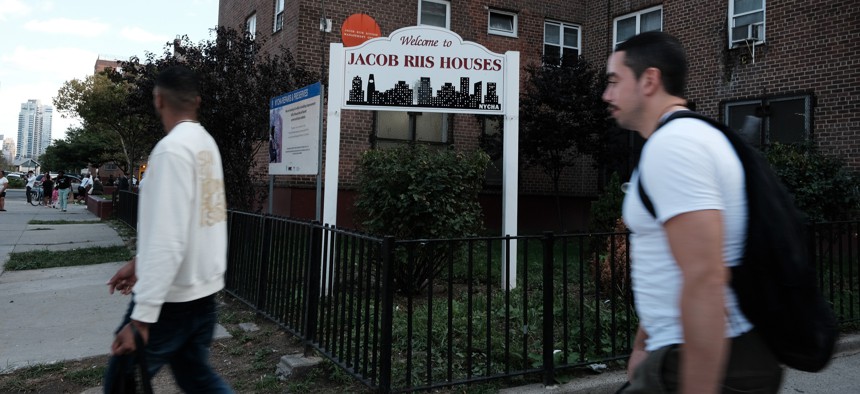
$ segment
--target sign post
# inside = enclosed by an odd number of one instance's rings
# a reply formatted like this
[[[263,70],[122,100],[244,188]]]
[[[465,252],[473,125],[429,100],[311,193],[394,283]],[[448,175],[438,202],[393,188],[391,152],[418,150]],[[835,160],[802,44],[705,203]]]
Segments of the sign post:
[[[478,43],[463,41],[461,37],[450,30],[427,26],[415,26],[396,30],[389,36],[372,39],[356,46],[346,47],[337,43],[331,44],[329,74],[325,177],[325,195],[323,223],[336,226],[338,183],[341,110],[406,111],[500,115],[505,116],[504,133],[503,233],[515,237],[517,233],[518,175],[519,71],[519,53],[510,51],[505,54],[494,53]],[[502,286],[509,290],[516,286],[517,243],[514,239],[509,246],[510,256],[506,256],[503,244]]]

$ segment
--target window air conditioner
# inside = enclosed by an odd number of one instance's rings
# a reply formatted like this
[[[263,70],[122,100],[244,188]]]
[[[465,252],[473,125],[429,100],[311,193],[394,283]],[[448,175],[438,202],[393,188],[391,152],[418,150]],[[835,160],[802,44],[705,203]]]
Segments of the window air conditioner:
[[[754,43],[758,43],[763,41],[764,33],[764,26],[762,22],[741,26],[737,26],[733,31],[734,34],[732,42],[734,44],[739,44],[745,42],[751,41]]]

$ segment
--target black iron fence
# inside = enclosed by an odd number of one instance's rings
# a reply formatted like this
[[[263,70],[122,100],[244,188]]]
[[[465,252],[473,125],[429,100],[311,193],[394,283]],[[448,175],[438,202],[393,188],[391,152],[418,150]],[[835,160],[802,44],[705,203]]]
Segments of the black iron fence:
[[[382,392],[411,391],[539,373],[547,384],[566,370],[626,358],[638,323],[633,309],[629,277],[628,233],[582,234],[428,240],[393,240],[281,217],[233,211],[229,213],[229,260],[226,290],[284,328],[370,387]],[[816,224],[810,227],[810,244],[822,288],[841,322],[860,321],[860,222]],[[117,208],[117,215],[127,221],[130,208]],[[510,279],[517,286],[505,287],[502,278]],[[120,194],[120,206],[133,200]]]

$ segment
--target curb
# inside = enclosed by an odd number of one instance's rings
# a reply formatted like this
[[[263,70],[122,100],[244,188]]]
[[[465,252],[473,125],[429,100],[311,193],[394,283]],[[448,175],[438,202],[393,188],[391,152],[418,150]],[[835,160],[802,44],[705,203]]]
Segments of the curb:
[[[546,393],[559,394],[563,393],[570,394],[613,394],[623,385],[626,380],[626,371],[614,371],[596,375],[577,379],[562,385],[550,386],[545,386],[539,383],[499,390],[499,394],[531,394]],[[833,359],[843,353],[860,350],[860,333],[849,333],[841,335],[836,344]]]

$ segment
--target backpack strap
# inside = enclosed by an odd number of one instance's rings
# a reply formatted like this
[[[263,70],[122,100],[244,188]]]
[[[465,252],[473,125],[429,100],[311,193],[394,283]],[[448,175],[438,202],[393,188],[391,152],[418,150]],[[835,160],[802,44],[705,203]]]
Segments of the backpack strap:
[[[737,150],[737,143],[733,137],[736,136],[733,131],[723,124],[701,114],[688,110],[680,110],[672,113],[664,119],[663,119],[654,132],[657,131],[671,121],[680,118],[692,118],[701,120],[707,123],[712,127],[722,132],[729,140],[734,149]],[[639,174],[637,183],[637,187],[641,202],[652,217],[656,218],[656,211],[652,201],[643,187],[641,168],[638,168]]]

